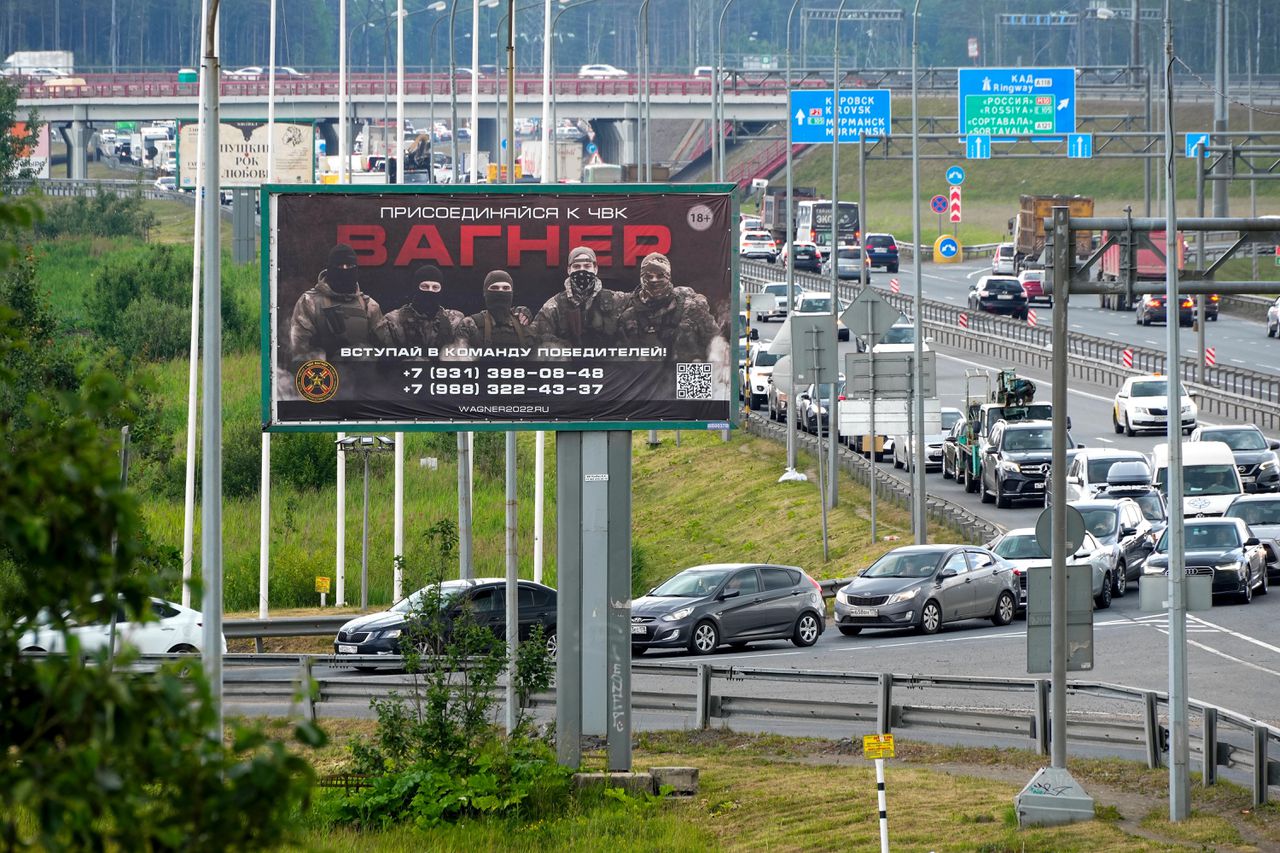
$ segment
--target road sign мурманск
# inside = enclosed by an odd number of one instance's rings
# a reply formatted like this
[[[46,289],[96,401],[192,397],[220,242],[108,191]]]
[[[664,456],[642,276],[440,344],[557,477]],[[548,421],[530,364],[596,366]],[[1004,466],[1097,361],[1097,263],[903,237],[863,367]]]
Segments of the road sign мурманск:
[[[841,90],[838,114],[840,142],[855,142],[860,137],[882,137],[890,135],[891,119],[890,90],[847,89]],[[789,112],[793,143],[818,144],[831,143],[837,118],[835,98],[831,90],[791,90]]]

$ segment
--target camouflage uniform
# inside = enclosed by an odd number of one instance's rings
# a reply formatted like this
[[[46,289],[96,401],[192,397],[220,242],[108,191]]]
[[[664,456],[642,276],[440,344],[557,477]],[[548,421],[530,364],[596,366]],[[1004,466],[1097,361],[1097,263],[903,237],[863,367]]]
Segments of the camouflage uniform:
[[[441,308],[431,317],[422,315],[411,303],[387,314],[377,326],[376,335],[383,346],[436,348],[440,350],[454,343],[458,335],[458,327],[465,317],[460,310]]]
[[[719,332],[705,297],[688,287],[674,287],[670,298],[656,305],[647,305],[635,299],[622,313],[619,324],[622,335],[628,345],[635,346],[666,347],[668,362],[701,362],[707,360],[711,342]]]
[[[318,359],[332,361],[337,360],[340,348],[378,345],[376,329],[384,318],[376,301],[358,290],[351,294],[336,293],[327,282],[325,272],[321,272],[316,285],[301,295],[294,307],[289,328],[290,352],[294,369],[309,360]]]
[[[629,294],[602,288],[586,299],[584,305],[577,305],[567,288],[546,301],[533,322],[533,333],[543,346],[612,346],[617,344],[619,320],[630,302]]]
[[[531,331],[532,313],[527,307],[517,306],[510,309],[509,316],[502,318],[486,309],[462,319],[458,326],[457,342],[461,345],[476,347],[536,346],[538,341]]]

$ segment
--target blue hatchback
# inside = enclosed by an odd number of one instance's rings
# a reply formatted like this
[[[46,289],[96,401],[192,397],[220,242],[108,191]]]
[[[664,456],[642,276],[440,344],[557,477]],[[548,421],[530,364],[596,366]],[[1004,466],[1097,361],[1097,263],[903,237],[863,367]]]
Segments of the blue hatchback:
[[[874,233],[865,235],[864,245],[870,267],[881,267],[892,273],[898,272],[899,266],[899,250],[895,239],[892,234]]]

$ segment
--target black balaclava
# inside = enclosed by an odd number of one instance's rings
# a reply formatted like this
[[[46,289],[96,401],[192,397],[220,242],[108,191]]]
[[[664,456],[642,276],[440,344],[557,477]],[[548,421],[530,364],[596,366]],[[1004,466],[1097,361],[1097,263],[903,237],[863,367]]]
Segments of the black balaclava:
[[[339,243],[334,246],[329,253],[328,262],[325,272],[325,281],[334,292],[340,294],[355,294],[358,285],[357,256],[354,250],[347,244]]]
[[[671,264],[667,257],[661,253],[653,252],[646,256],[642,262],[640,286],[636,293],[636,298],[648,310],[657,310],[666,306],[672,299],[674,290],[671,278]],[[645,273],[658,274],[662,277],[655,281],[648,282],[643,278]]]
[[[484,284],[484,295],[486,307],[495,318],[505,319],[510,313],[514,297],[513,290],[490,290],[490,285],[501,281],[513,286],[513,280],[507,272],[500,270],[493,270],[487,274]]]
[[[433,265],[423,265],[415,270],[412,279],[412,288],[410,302],[416,311],[426,317],[431,317],[436,314],[442,303],[443,291],[437,291],[423,290],[420,285],[424,282],[436,282],[443,285],[443,277],[439,268]]]

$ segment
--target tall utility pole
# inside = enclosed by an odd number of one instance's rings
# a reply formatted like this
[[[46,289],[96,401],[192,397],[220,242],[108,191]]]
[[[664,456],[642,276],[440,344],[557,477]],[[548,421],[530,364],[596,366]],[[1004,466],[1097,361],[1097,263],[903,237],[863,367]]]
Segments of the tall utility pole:
[[[1216,41],[1214,87],[1214,106],[1213,141],[1220,145],[1224,143],[1228,122],[1228,112],[1226,92],[1227,86],[1227,60],[1226,37],[1228,6],[1229,0],[1216,0]],[[1223,180],[1214,180],[1212,188],[1213,217],[1228,217],[1228,201],[1229,183]],[[1225,170],[1224,158],[1219,157],[1219,161],[1214,168],[1214,174],[1222,174]],[[1203,323],[1203,313],[1199,322]]]

